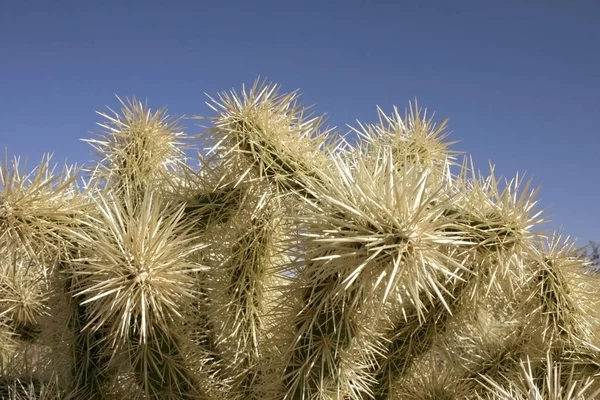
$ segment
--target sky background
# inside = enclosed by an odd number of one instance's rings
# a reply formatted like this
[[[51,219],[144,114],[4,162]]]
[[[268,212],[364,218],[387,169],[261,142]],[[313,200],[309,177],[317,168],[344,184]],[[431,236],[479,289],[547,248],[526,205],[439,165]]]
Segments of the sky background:
[[[284,91],[300,89],[304,104],[315,104],[315,112],[329,114],[328,123],[347,131],[346,124],[376,121],[376,104],[389,112],[394,104],[403,109],[415,98],[440,121],[450,118],[451,140],[462,141],[452,148],[470,153],[479,169],[486,172],[489,159],[495,164],[497,173],[510,177],[526,171],[541,188],[540,201],[554,221],[545,228],[580,238],[580,243],[600,239],[600,2],[591,0],[405,1],[396,0],[264,1],[47,1],[3,0],[0,13],[0,148],[29,159],[30,164],[36,163],[44,152],[53,152],[55,160],[82,163],[92,160],[89,146],[78,140],[98,131],[96,110],[105,110],[105,106],[119,107],[115,96],[146,98],[153,109],[167,106],[172,115],[210,115],[204,96],[250,84],[259,76],[281,84]]]

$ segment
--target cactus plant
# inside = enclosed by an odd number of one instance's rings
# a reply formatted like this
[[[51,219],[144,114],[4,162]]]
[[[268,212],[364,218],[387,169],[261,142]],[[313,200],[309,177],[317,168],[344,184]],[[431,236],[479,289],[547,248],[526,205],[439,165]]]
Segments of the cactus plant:
[[[88,141],[96,152],[97,162],[84,168],[67,167],[58,174],[46,156],[32,172],[25,172],[18,159],[11,163],[6,159],[0,175],[0,396],[9,399],[261,399],[284,400],[343,399],[593,399],[600,394],[599,276],[586,274],[573,242],[537,229],[545,221],[532,188],[520,175],[511,181],[481,174],[447,142],[446,121],[438,125],[415,103],[403,116],[396,107],[389,116],[378,108],[379,122],[352,127],[356,140],[350,141],[323,126],[324,117],[314,116],[300,104],[298,93],[280,94],[278,87],[257,81],[253,87],[209,97],[210,126],[197,136],[185,135],[164,109],[154,112],[139,100],[121,101],[121,112],[101,113],[103,132]],[[195,167],[187,152],[195,141],[198,152]]]

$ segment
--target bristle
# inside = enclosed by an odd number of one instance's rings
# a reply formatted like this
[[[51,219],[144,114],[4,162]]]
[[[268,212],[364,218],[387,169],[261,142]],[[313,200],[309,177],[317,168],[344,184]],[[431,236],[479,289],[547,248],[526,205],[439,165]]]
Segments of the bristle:
[[[209,104],[219,115],[213,119],[214,127],[208,131],[207,141],[215,143],[208,153],[217,152],[226,162],[238,162],[240,156],[247,160],[247,169],[256,169],[260,176],[264,176],[284,189],[306,195],[304,190],[305,182],[312,179],[318,179],[319,172],[328,165],[328,160],[325,154],[325,149],[335,147],[330,141],[328,131],[319,132],[323,118],[307,115],[307,109],[296,104],[298,94],[294,93],[283,95],[278,94],[277,86],[261,84],[257,81],[250,91],[222,93],[217,100],[211,98]]]

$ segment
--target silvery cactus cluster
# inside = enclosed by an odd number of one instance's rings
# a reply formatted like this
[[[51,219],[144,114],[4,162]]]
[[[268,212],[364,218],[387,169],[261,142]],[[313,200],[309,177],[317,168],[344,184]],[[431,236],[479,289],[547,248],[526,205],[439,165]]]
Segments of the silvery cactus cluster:
[[[378,111],[378,123],[356,125],[347,136],[338,134],[300,104],[297,92],[282,95],[277,86],[258,82],[250,88],[223,93],[207,101],[215,115],[197,118],[203,127],[200,134],[184,135],[177,120],[136,100],[121,101],[121,111],[102,113],[101,132],[89,141],[97,161],[83,167],[54,168],[48,156],[30,171],[17,159],[5,159],[0,178],[0,399],[261,399],[284,400],[348,399],[593,399],[600,395],[600,284],[598,275],[587,275],[572,241],[538,230],[544,219],[535,198],[537,192],[520,176],[510,180],[482,174],[450,148],[446,123],[437,124],[414,103],[405,113]]]

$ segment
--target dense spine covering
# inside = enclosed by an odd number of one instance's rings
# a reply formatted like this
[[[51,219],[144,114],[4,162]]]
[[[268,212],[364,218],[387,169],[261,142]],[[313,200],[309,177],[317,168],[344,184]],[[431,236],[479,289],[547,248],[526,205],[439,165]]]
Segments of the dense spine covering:
[[[546,236],[536,230],[544,220],[531,186],[520,177],[505,181],[476,172],[472,162],[459,164],[444,122],[438,125],[415,103],[403,116],[396,108],[388,115],[378,108],[378,122],[351,128],[351,135],[343,139],[300,105],[298,93],[280,94],[277,86],[257,83],[248,90],[220,94],[207,102],[214,112],[209,129],[196,137],[186,136],[164,109],[154,112],[137,100],[123,102],[120,112],[102,113],[104,133],[89,141],[99,157],[97,163],[79,172],[70,167],[57,174],[46,157],[31,173],[24,173],[18,161],[4,163],[0,176],[0,397],[12,399],[269,399],[273,400],[362,399],[594,399],[600,394],[600,301],[598,277],[584,274],[584,264],[569,240]],[[197,167],[190,166],[187,141],[202,141]]]

